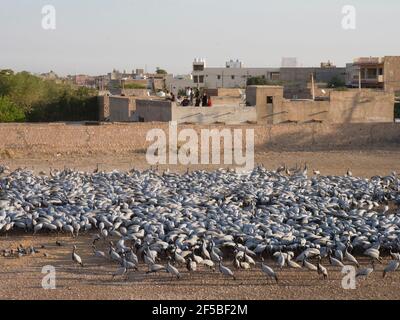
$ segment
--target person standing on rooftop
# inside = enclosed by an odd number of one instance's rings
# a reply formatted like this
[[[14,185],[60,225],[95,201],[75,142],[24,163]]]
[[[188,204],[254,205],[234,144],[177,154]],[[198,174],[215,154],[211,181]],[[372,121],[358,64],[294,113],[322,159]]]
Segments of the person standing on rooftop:
[[[208,105],[208,97],[206,92],[203,93],[202,101],[202,105],[203,107],[207,107]]]

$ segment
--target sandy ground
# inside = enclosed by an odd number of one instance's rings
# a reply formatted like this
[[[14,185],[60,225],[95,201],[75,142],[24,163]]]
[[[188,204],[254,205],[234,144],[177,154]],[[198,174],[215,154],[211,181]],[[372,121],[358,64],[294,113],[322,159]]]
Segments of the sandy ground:
[[[356,290],[343,290],[341,284],[343,275],[337,269],[329,267],[329,279],[325,282],[315,273],[306,271],[286,270],[279,272],[280,281],[278,285],[264,277],[258,267],[250,271],[236,272],[237,280],[226,279],[220,273],[203,270],[189,276],[185,268],[179,268],[184,275],[180,281],[172,280],[168,274],[145,275],[146,268],[141,264],[139,272],[130,274],[128,280],[111,278],[117,268],[115,264],[92,256],[90,244],[91,235],[82,235],[76,239],[52,235],[38,235],[38,236],[10,234],[0,236],[0,249],[15,248],[20,243],[25,247],[32,244],[41,251],[35,255],[18,258],[5,258],[0,256],[0,299],[400,299],[400,272],[389,275],[387,279],[382,280],[382,271],[385,265],[378,265],[375,273],[367,280],[358,281]],[[317,169],[326,175],[334,174],[343,175],[349,167],[356,176],[370,177],[376,175],[385,175],[395,171],[400,172],[400,150],[368,151],[302,152],[257,152],[255,161],[271,169],[285,163],[293,167],[307,162],[312,169]],[[9,165],[13,169],[23,166],[36,171],[67,167],[83,170],[92,170],[99,164],[100,170],[148,169],[144,154],[134,154],[130,156],[97,156],[81,158],[77,157],[66,158],[8,159],[0,159],[0,163]],[[56,290],[44,290],[41,285],[44,275],[40,272],[46,264],[56,267]],[[71,261],[72,244],[76,244],[85,264],[84,268],[74,266]],[[195,166],[188,169],[214,169],[220,166]],[[183,171],[188,168],[182,166],[171,166],[171,171]],[[61,248],[55,244],[57,239],[65,244]],[[369,261],[361,259],[362,265],[367,266]],[[44,257],[43,253],[47,253],[48,257]],[[45,249],[39,249],[43,244]]]
[[[262,164],[269,169],[275,169],[279,166],[285,164],[290,167],[294,167],[306,164],[313,170],[319,170],[324,175],[344,175],[349,168],[355,176],[370,177],[376,175],[386,175],[390,174],[394,171],[400,172],[400,149],[394,149],[390,150],[371,150],[349,151],[293,152],[256,152],[255,157],[255,164]],[[145,170],[150,168],[143,153],[134,153],[130,155],[106,155],[102,156],[94,155],[81,157],[77,156],[64,157],[66,156],[40,158],[0,159],[0,164],[5,164],[9,166],[13,169],[20,167],[24,167],[36,171],[46,171],[50,168],[62,169],[66,167],[87,171],[93,171],[98,165],[101,170],[108,171],[116,169],[123,170],[129,170],[133,168],[141,170]],[[202,169],[207,170],[213,170],[225,166],[221,165],[192,165],[188,166],[176,165],[171,165],[167,166],[159,166],[160,171],[168,168],[172,171],[181,171]]]

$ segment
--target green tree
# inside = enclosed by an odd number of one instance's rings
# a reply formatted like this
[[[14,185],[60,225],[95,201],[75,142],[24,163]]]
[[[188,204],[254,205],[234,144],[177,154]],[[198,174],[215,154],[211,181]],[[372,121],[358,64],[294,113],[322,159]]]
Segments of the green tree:
[[[248,86],[253,85],[268,85],[268,82],[266,78],[264,77],[258,76],[260,77],[249,77],[247,80],[247,84]]]
[[[281,82],[279,81],[275,81],[269,80],[262,76],[258,76],[256,77],[249,77],[247,80],[247,86],[254,85],[281,85]]]
[[[97,109],[96,96],[97,92],[95,90],[83,87],[75,87],[69,84],[60,84],[50,80],[44,80],[27,72],[14,73],[12,70],[2,70],[0,73],[0,96],[3,97],[2,118],[0,121],[23,121],[26,116],[27,121],[40,121],[44,122],[53,121],[72,121],[97,120],[98,114]],[[14,112],[18,109],[18,113]]]
[[[345,81],[336,76],[335,75],[328,83],[328,87],[331,88],[345,88],[346,84]]]
[[[395,109],[395,117],[396,119],[400,119],[400,103],[396,103],[395,106],[394,111]]]
[[[21,108],[20,108],[12,101],[7,97],[3,96],[0,96],[0,122],[21,122],[25,121],[25,115]]]
[[[159,74],[167,74],[167,71],[163,69],[160,69],[158,66],[156,69],[156,73]]]

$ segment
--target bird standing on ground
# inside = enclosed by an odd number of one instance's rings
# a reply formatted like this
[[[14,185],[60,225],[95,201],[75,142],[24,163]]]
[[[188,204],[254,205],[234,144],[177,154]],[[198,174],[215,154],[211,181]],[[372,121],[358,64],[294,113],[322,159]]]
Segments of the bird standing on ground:
[[[149,265],[149,270],[146,272],[147,274],[152,273],[157,273],[161,271],[165,270],[165,267],[161,265],[157,264],[153,264]]]
[[[396,253],[392,251],[394,249],[391,247],[389,248],[391,257],[395,260],[400,261],[400,253]]]
[[[73,246],[72,257],[72,261],[78,264],[82,267],[84,266],[81,258],[76,252],[77,247],[76,246],[76,245]]]
[[[222,262],[219,262],[219,270],[223,275],[231,277],[235,280],[236,280],[236,277],[235,277],[233,272],[228,268],[222,265]]]
[[[97,250],[95,245],[92,245],[94,255],[97,257],[103,258],[107,258],[105,253],[103,251]]]
[[[327,269],[323,266],[322,267],[321,260],[322,260],[321,257],[319,257],[317,267],[318,274],[323,275],[323,278],[326,279],[328,278],[328,273]]]
[[[265,265],[262,261],[261,266],[261,271],[269,277],[273,279],[278,283],[278,278],[276,273],[272,268],[267,265]],[[264,261],[263,257],[262,260],[263,261]]]
[[[126,274],[127,274],[127,268],[124,266],[120,266],[112,276],[113,280],[116,276],[122,276]]]
[[[186,264],[186,267],[189,272],[195,272],[197,269],[197,264],[196,262],[192,260],[193,259],[189,257],[189,258]]]
[[[345,251],[344,256],[344,260],[348,261],[354,264],[355,264],[359,269],[360,265],[356,258],[348,252],[348,248],[346,248]]]
[[[391,272],[395,272],[398,269],[400,265],[400,261],[393,261],[395,260],[391,261],[385,269],[384,268],[383,274],[383,278],[385,278],[387,274]]]
[[[380,258],[380,254],[379,249],[373,248],[367,249],[364,253],[364,255],[369,257],[373,260],[377,260],[380,263],[382,263],[382,258]]]
[[[328,257],[329,257],[329,261],[332,266],[343,268],[344,266],[344,264],[340,261],[337,259],[333,257],[329,254]]]
[[[372,267],[366,268],[361,269],[357,271],[356,276],[356,278],[363,277],[368,278],[369,275],[374,271],[375,267],[374,260],[372,260]]]
[[[292,261],[289,255],[288,254],[287,260],[287,264],[289,268],[296,269],[301,269],[302,267],[298,264],[296,262]]]
[[[317,266],[314,265],[309,262],[305,259],[304,259],[302,264],[303,266],[304,267],[311,271],[314,271],[318,272],[318,270]]]
[[[169,260],[167,264],[166,271],[166,272],[171,274],[172,276],[177,278],[178,279],[182,278],[181,277],[180,273],[179,273],[178,269],[171,265],[171,259],[169,256]]]

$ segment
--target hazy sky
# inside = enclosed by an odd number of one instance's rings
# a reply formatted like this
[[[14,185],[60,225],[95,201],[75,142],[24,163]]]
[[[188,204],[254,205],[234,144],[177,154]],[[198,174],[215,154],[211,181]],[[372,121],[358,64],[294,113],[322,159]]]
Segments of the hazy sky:
[[[196,57],[205,57],[209,66],[223,66],[226,60],[240,58],[248,67],[279,66],[283,57],[297,57],[302,66],[314,66],[329,59],[341,66],[358,56],[369,56],[400,55],[400,1],[396,0],[328,0],[152,0],[1,0],[0,19],[0,68],[38,72],[53,70],[62,75],[78,73],[99,74],[108,72],[114,68],[130,70],[147,66],[149,72],[159,66],[173,73],[190,73],[192,60]],[[353,5],[357,10],[357,30],[343,30],[341,22],[343,17],[342,10],[343,5]],[[43,30],[41,8],[49,3],[56,8],[56,30]]]

